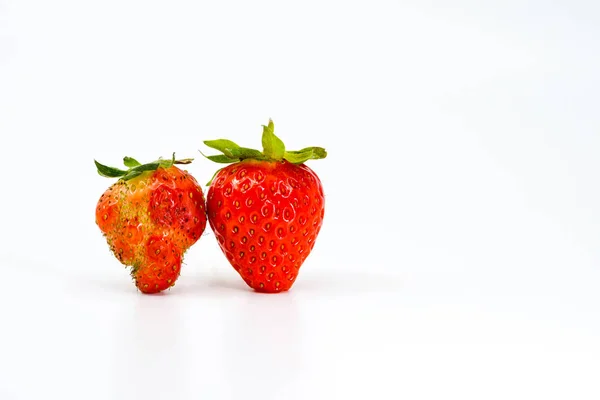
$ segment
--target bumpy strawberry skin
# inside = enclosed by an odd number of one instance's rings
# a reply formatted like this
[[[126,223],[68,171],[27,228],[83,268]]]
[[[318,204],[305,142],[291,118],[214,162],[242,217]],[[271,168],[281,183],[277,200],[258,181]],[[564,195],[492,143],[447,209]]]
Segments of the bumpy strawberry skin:
[[[225,256],[247,285],[259,292],[276,293],[289,290],[297,279],[300,268],[311,252],[322,226],[325,212],[325,199],[322,184],[317,174],[304,164],[306,160],[326,157],[325,149],[313,147],[294,152],[286,152],[282,141],[274,135],[273,124],[271,120],[263,132],[263,152],[241,147],[231,141],[223,139],[205,142],[208,146],[221,151],[224,155],[208,156],[211,160],[222,163],[234,163],[222,169],[214,176],[207,194],[207,210],[209,223]]]
[[[154,170],[145,168],[138,163],[138,168],[144,169],[141,174],[135,174],[129,179],[122,178],[108,188],[98,201],[96,209],[96,223],[104,235],[114,256],[123,264],[132,267],[131,274],[139,290],[144,293],[157,293],[174,285],[180,274],[183,253],[200,238],[206,226],[205,200],[201,187],[191,175],[170,163],[166,167],[158,164]],[[98,171],[105,176],[111,176],[110,170],[102,170]]]
[[[295,165],[286,161],[280,162],[254,161],[248,160],[228,166],[219,172],[209,190],[207,207],[210,225],[223,252],[231,264],[249,286],[260,292],[277,292],[289,290],[298,275],[301,266],[313,248],[323,222],[325,201],[320,180],[310,168],[304,165]]]

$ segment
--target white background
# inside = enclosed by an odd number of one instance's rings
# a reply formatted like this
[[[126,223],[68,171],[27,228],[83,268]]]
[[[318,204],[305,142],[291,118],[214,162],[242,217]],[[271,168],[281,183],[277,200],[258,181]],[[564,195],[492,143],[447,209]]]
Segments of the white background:
[[[350,397],[380,399],[600,399],[600,189],[600,7],[596,1],[353,1],[264,2],[0,0],[0,146],[3,172],[0,179],[0,400],[59,399],[346,399]],[[260,146],[261,125],[271,119],[290,150],[315,145],[327,147],[329,158],[309,163],[322,179],[326,194],[326,214],[322,232],[293,289],[285,295],[259,295],[249,290],[221,254],[210,228],[188,253],[178,285],[162,296],[138,294],[126,271],[112,256],[93,220],[96,201],[111,181],[97,176],[92,159],[116,166],[126,154],[147,162],[162,156],[197,157],[188,169],[204,185],[217,167],[200,156],[201,140],[226,137],[248,147]]]

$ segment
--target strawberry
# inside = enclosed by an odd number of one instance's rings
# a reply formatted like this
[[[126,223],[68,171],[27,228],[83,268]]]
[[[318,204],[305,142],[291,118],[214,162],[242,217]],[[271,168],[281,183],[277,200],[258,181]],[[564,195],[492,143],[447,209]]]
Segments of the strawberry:
[[[327,153],[322,147],[311,147],[296,151],[286,151],[283,143],[274,133],[274,124],[270,120],[268,126],[263,126],[262,144],[264,152],[239,146],[233,142],[225,139],[205,141],[206,145],[223,153],[205,157],[219,163],[232,163],[217,172],[209,184],[207,210],[209,223],[225,256],[247,285],[259,292],[275,293],[289,290],[297,277],[300,268],[312,250],[322,225],[324,214],[324,194],[320,179],[304,162],[308,160],[325,158]]]
[[[144,293],[157,293],[174,285],[179,276],[184,252],[197,241],[205,230],[206,224],[205,202],[203,192],[196,180],[186,171],[180,169],[174,164],[190,164],[191,159],[175,160],[174,154],[171,160],[160,160],[143,165],[129,157],[124,157],[125,170],[105,166],[95,161],[98,172],[101,176],[120,179],[104,192],[97,203],[96,214],[96,222],[105,237],[112,252],[119,261],[126,266],[132,266],[131,274],[138,289]]]

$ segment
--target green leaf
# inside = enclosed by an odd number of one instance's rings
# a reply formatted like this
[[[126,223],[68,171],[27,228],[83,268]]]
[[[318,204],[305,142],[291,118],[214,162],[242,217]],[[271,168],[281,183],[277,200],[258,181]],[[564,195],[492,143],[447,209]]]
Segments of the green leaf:
[[[251,159],[264,160],[265,156],[259,151],[254,149],[242,147],[238,147],[236,148],[228,148],[224,149],[224,152],[227,157],[241,160],[251,158]]]
[[[208,156],[203,153],[201,152],[203,151],[198,150],[204,157],[214,162],[221,163],[232,163],[238,161],[237,159],[231,158],[223,154],[216,155],[212,155]]]
[[[157,168],[159,167],[166,168],[164,169],[170,168],[174,164],[173,160],[162,160],[158,162],[158,164]]]
[[[125,166],[129,167],[130,168],[135,167],[140,165],[142,164],[135,159],[131,157],[126,156],[123,160]]]
[[[319,147],[309,147],[303,149],[299,151],[286,151],[283,158],[290,162],[295,164],[299,164],[303,163],[308,160],[313,159],[321,159],[326,158],[327,154],[326,149]]]
[[[126,181],[134,178],[142,174],[143,172],[144,171],[134,170],[130,170],[126,175],[121,178],[122,179]]]
[[[141,165],[131,168],[129,172],[137,172],[152,171],[157,170],[162,164],[161,160],[156,162],[154,162]],[[170,159],[167,163],[169,164],[171,163]]]
[[[120,177],[124,176],[127,172],[122,170],[104,165],[94,160],[94,162],[97,168],[98,173],[102,176],[111,178]]]
[[[232,141],[225,139],[216,139],[218,140],[214,140],[204,141],[204,144],[211,148],[215,149],[224,153],[224,150],[227,149],[237,148],[240,146],[238,145]]]
[[[184,159],[176,160],[175,159],[174,164],[188,164],[192,163],[194,159],[192,158],[188,158]]]
[[[285,146],[283,142],[274,134],[274,125],[272,120],[269,120],[268,126],[263,126],[263,133],[262,138],[263,152],[265,156],[269,159],[274,160],[279,160],[283,158],[285,151]]]
[[[208,159],[214,162],[221,163],[232,163],[237,161],[237,159],[233,159],[223,154],[222,155],[218,155],[204,156]]]
[[[320,158],[324,158],[328,155],[325,149],[321,147],[308,147],[302,149],[298,151],[290,151],[293,153],[303,153],[309,151],[313,152],[315,154],[320,156]]]

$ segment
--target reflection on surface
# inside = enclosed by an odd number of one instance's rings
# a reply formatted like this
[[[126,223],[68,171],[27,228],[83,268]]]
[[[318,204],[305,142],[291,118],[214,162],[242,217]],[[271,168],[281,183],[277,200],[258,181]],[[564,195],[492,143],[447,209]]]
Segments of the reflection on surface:
[[[114,371],[117,375],[114,380],[116,385],[114,398],[148,399],[153,398],[178,398],[177,394],[182,392],[181,366],[185,361],[180,335],[183,331],[182,326],[183,321],[179,312],[176,299],[167,294],[154,296],[140,295],[133,308],[124,311],[119,325],[116,330]]]
[[[290,397],[300,383],[298,379],[305,365],[303,357],[303,333],[298,311],[292,293],[266,295],[255,293],[249,293],[232,305],[224,322],[224,337],[223,341],[225,374],[229,377],[231,398],[242,399],[251,394],[255,396],[259,394],[266,399],[282,399]]]

